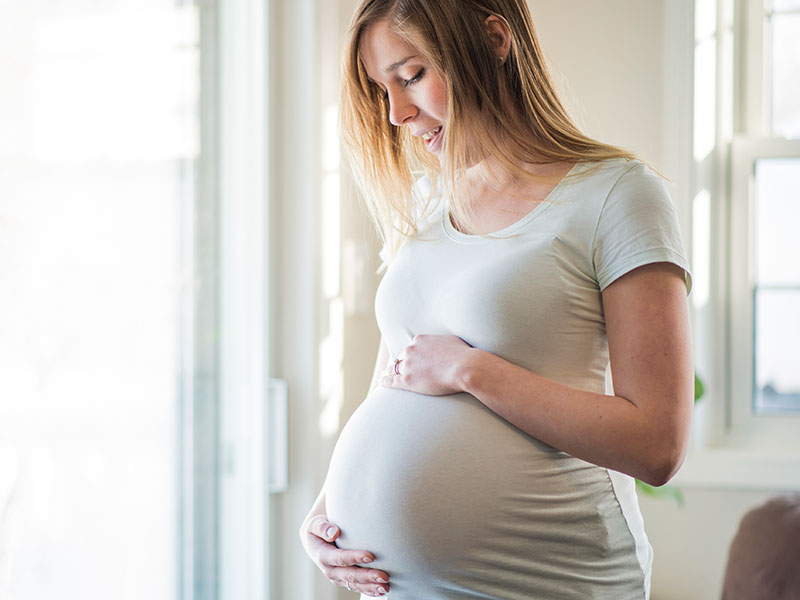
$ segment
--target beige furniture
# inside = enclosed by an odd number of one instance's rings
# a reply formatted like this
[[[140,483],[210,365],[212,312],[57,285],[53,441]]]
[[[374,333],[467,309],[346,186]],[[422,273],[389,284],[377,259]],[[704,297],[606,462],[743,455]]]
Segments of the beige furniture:
[[[723,588],[723,600],[800,600],[800,494],[778,496],[752,510],[743,517],[738,531],[731,544]]]

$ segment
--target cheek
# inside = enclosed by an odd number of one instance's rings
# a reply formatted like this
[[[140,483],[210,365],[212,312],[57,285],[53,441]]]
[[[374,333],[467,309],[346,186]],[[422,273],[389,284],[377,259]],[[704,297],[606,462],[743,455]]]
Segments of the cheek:
[[[446,90],[445,86],[437,86],[431,95],[432,104],[437,107],[438,116],[443,119],[446,116],[448,108],[448,102]]]
[[[436,109],[436,116],[442,119],[446,116],[448,108],[448,102],[447,89],[445,83],[440,77],[436,77],[434,81],[428,90],[428,98],[430,105]]]

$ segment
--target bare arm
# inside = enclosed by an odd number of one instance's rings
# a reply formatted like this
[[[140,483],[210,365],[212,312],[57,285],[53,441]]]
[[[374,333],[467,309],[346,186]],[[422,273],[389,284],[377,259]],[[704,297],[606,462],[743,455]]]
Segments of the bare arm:
[[[467,391],[492,410],[535,438],[586,461],[626,473],[654,485],[661,485],[670,479],[681,465],[687,448],[692,406],[692,366],[687,299],[682,269],[667,263],[658,263],[635,269],[606,288],[602,294],[615,396],[597,394],[578,390],[553,382],[489,353],[469,347],[461,339],[450,336],[418,336],[404,352],[400,377],[384,371],[384,385],[433,394]]]

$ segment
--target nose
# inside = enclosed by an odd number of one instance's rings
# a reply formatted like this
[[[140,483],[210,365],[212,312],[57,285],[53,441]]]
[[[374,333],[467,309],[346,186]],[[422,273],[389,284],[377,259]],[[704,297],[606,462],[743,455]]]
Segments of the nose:
[[[401,93],[395,93],[389,92],[389,119],[392,124],[399,127],[405,124],[417,114],[417,109],[415,105],[409,101],[405,94]]]

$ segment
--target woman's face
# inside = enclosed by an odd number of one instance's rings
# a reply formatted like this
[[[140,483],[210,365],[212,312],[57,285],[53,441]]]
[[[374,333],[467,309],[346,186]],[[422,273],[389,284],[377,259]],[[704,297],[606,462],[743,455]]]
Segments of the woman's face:
[[[392,31],[386,21],[379,21],[368,27],[361,37],[359,51],[368,75],[388,96],[390,121],[397,127],[408,126],[413,135],[421,137],[429,151],[437,154],[441,149],[447,111],[447,96],[445,82],[424,58],[418,50]]]

